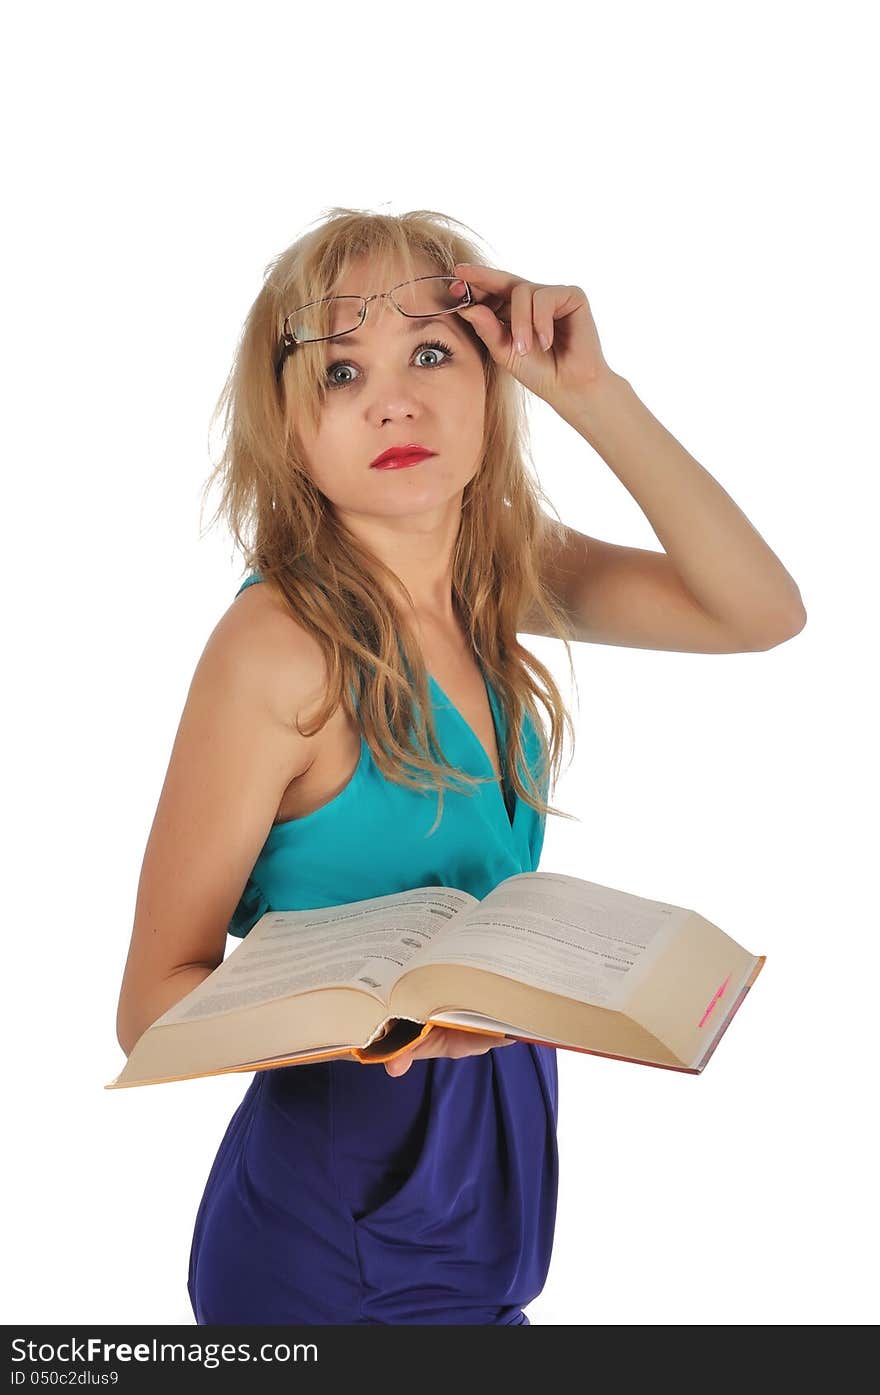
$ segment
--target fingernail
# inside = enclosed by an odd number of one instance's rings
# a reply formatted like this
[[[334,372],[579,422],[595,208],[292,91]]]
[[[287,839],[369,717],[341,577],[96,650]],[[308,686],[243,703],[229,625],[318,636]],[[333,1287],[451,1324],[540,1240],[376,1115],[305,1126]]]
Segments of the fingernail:
[[[516,342],[517,351],[520,356],[524,356],[526,353],[526,348],[525,343],[522,339],[518,339]]]
[[[550,342],[548,338],[543,333],[538,336],[544,352],[548,350],[550,346]]]

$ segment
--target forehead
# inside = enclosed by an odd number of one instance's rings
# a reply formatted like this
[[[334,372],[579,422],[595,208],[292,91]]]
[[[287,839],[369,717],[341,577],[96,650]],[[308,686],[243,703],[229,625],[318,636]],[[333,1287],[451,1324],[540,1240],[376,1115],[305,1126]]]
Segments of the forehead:
[[[401,326],[399,332],[403,338],[431,329],[448,333],[466,342],[467,337],[461,323],[454,313],[444,313],[425,318],[407,317],[398,316]],[[342,335],[328,337],[321,342],[328,347],[340,345],[360,346],[364,342],[358,332],[349,332]]]
[[[438,267],[422,257],[414,257],[412,273],[400,263],[392,260],[387,263],[363,261],[351,266],[337,282],[332,293],[339,295],[346,294],[370,297],[387,291],[413,277],[444,274]],[[467,339],[462,323],[454,313],[444,313],[424,318],[393,316],[394,322],[400,321],[399,332],[406,336],[430,328],[447,330],[462,339]],[[323,341],[328,346],[344,343],[354,347],[362,342],[358,333],[349,332],[343,336],[336,336]],[[370,320],[375,323],[380,302],[372,302],[369,308],[368,327]]]
[[[383,292],[413,277],[442,274],[442,269],[422,255],[413,255],[411,271],[396,256],[390,255],[385,258],[377,257],[362,257],[351,264],[337,281],[333,291],[338,294],[361,294],[367,296]]]

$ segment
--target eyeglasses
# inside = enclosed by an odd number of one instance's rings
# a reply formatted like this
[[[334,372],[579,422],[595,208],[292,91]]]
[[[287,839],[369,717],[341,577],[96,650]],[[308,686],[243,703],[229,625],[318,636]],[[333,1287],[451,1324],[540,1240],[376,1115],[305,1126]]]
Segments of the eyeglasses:
[[[300,306],[285,317],[275,365],[276,382],[280,380],[285,359],[295,345],[335,337],[353,332],[365,321],[369,302],[388,296],[400,313],[412,318],[431,318],[437,315],[450,313],[472,303],[469,284],[454,276],[425,276],[399,284],[387,291],[367,297],[350,295],[328,297]],[[464,295],[453,292],[452,285],[464,284]]]

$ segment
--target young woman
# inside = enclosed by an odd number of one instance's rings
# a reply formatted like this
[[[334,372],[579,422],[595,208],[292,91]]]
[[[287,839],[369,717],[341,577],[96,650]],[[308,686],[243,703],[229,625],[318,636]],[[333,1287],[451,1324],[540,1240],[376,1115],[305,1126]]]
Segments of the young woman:
[[[604,359],[585,294],[576,286],[544,286],[479,263],[473,246],[439,215],[423,211],[398,217],[341,209],[274,260],[249,314],[224,395],[228,424],[221,509],[252,570],[207,642],[191,684],[146,851],[116,1027],[123,1050],[223,960],[227,932],[243,937],[268,909],[314,909],[429,885],[454,885],[482,898],[507,875],[537,869],[569,716],[550,672],[518,641],[518,633],[705,653],[767,648],[798,631],[805,617],[795,583],[727,495],[660,425]],[[218,1148],[195,1224],[187,1288],[199,1324],[527,1324],[523,1308],[543,1290],[551,1257],[557,1193],[557,1071],[553,1048],[436,1027],[393,1062],[366,1065],[342,1059],[256,1072]],[[560,525],[540,508],[543,491],[525,467],[524,387],[544,398],[601,453],[643,506],[666,553],[614,546]]]

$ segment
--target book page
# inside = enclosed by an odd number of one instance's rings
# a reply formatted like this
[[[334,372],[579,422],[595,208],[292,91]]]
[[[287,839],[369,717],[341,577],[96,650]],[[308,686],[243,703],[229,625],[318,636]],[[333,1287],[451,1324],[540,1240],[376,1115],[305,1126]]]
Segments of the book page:
[[[412,957],[433,941],[457,913],[477,904],[475,897],[450,887],[427,887],[332,907],[303,911],[272,911],[265,913],[239,945],[208,978],[158,1020],[164,1025],[255,1006],[281,997],[324,988],[358,988],[385,1002],[396,978]]]
[[[450,925],[442,940],[424,949],[418,963],[455,963],[485,969],[589,1005],[617,1008],[625,996],[627,975],[645,954],[655,955],[690,911],[561,874],[522,873],[506,879],[463,917],[460,923]]]

